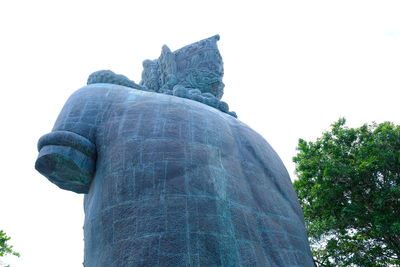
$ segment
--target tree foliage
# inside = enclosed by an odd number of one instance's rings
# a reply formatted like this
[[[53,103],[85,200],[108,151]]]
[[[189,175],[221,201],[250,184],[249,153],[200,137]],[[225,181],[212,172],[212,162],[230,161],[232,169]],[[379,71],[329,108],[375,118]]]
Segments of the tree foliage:
[[[8,242],[10,239],[3,230],[0,230],[0,257],[2,257],[8,254],[10,254],[19,257],[20,255],[19,253],[13,250],[13,246],[9,245]]]
[[[308,233],[316,264],[320,266],[395,266],[400,265],[400,127],[388,122],[380,124],[366,124],[358,128],[348,128],[345,124],[345,119],[339,119],[330,129],[314,142],[310,142],[300,139],[297,149],[298,153],[293,159],[296,164],[298,179],[293,183],[303,209]]]

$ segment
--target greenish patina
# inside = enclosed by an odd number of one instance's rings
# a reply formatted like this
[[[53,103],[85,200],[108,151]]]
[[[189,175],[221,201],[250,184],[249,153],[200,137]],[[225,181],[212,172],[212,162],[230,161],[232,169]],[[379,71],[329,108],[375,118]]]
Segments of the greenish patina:
[[[39,154],[35,168],[62,189],[84,194],[85,221],[84,225],[85,253],[84,265],[89,267],[114,266],[313,266],[302,214],[287,171],[276,153],[262,137],[229,113],[228,105],[220,100],[222,93],[222,62],[215,44],[218,37],[213,37],[173,52],[164,47],[159,60],[145,61],[142,82],[138,85],[121,76],[105,71],[96,73],[90,76],[88,85],[73,93],[64,106],[51,133],[44,136],[38,141]]]
[[[220,100],[223,94],[224,85],[222,81],[223,73],[223,63],[217,45],[220,35],[216,35],[184,47],[173,52],[165,45],[162,48],[162,52],[159,58],[155,60],[145,60],[143,64],[142,81],[138,84],[123,75],[116,74],[109,70],[103,70],[92,73],[89,77],[87,84],[104,83],[115,84],[146,91],[161,93],[194,100],[218,109],[232,116],[237,117],[236,113],[229,110],[228,104]]]

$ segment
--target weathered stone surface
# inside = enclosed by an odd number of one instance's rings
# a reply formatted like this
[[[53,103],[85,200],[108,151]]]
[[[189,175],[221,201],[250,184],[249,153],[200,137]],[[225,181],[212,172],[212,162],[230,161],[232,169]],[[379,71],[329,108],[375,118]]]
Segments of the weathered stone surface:
[[[219,38],[219,34],[211,37],[189,45],[172,52],[166,45],[163,46],[161,54],[159,58],[155,60],[145,60],[143,64],[142,81],[138,84],[123,75],[116,74],[109,70],[103,70],[92,73],[88,79],[87,84],[107,83],[121,85],[139,90],[150,91],[191,99],[218,109],[220,100],[223,94],[224,85],[222,81],[223,75],[223,63],[217,45]],[[234,117],[237,117],[236,113],[225,109],[220,110]],[[180,89],[174,93],[175,87]],[[187,92],[197,92],[193,94]]]
[[[40,152],[36,168],[61,188],[85,194],[85,266],[289,266],[312,266],[312,260],[304,228],[303,218],[287,172],[278,156],[263,138],[237,119],[208,106],[182,98],[132,89],[116,85],[99,84],[85,87],[74,93],[66,103],[53,129],[54,138],[44,137],[39,144]],[[95,159],[97,163],[95,169],[88,167]],[[85,177],[81,182],[76,177]],[[71,149],[80,156],[66,150]],[[93,153],[96,146],[97,156]]]
[[[84,194],[85,224],[85,267],[128,266],[313,266],[301,211],[288,174],[277,154],[262,137],[236,118],[236,114],[229,111],[228,104],[220,100],[222,93],[222,62],[216,46],[216,36],[172,52],[164,45],[160,59],[144,61],[143,81],[138,85],[124,76],[107,71],[96,72],[89,77],[89,85],[75,92],[69,99],[62,110],[52,131],[38,141],[39,154],[35,168],[62,189]]]

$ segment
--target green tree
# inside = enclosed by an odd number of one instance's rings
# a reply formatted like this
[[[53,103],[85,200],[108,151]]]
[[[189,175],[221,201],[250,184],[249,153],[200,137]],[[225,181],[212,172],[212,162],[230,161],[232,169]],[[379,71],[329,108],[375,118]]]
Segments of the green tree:
[[[8,254],[14,255],[18,257],[21,255],[17,252],[13,250],[13,246],[9,245],[8,242],[10,239],[3,230],[0,230],[0,257],[2,257]]]
[[[296,164],[296,171],[298,178],[294,183],[294,187],[299,197],[300,202],[303,209],[309,238],[313,252],[315,262],[317,266],[400,266],[400,127],[388,122],[380,124],[373,123],[364,125],[359,128],[348,128],[345,124],[345,119],[338,119],[328,132],[324,132],[315,142],[310,142],[300,139],[297,147],[298,153],[293,159]]]

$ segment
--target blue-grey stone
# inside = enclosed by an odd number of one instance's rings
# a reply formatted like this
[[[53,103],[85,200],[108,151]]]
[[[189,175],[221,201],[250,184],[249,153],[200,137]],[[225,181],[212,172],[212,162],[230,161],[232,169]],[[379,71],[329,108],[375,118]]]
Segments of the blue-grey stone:
[[[191,95],[189,96],[190,98],[191,99],[198,102],[203,103],[205,103],[205,100],[206,98],[199,94],[194,94],[196,95]]]
[[[141,84],[158,84],[154,81],[159,80],[160,87],[169,82],[172,86],[179,84],[189,88],[198,88],[204,93],[210,93],[219,99],[223,96],[224,85],[222,81],[223,73],[223,63],[216,43],[220,39],[219,34],[211,37],[189,45],[172,52],[166,45],[163,46],[161,54],[158,59],[150,61],[146,60],[142,67],[144,67]],[[158,80],[155,76],[158,75]]]
[[[100,70],[102,71],[97,71],[91,74],[88,78],[87,84],[103,83],[107,83],[116,84],[120,85],[137,89],[143,90],[145,89],[141,86],[130,80],[125,76],[124,75],[116,74],[113,72],[109,70]],[[151,89],[150,86],[149,89]]]
[[[215,98],[215,96],[213,94],[209,93],[203,93],[201,94],[203,97],[210,98]]]
[[[158,66],[158,62],[153,60],[147,60],[143,61],[143,67],[144,69],[142,73],[142,80],[140,83],[141,86],[148,88],[154,91],[158,91],[160,87],[160,80],[159,82],[160,71]]]
[[[219,103],[219,100],[214,97],[205,97],[204,104],[205,104],[212,107],[217,108]],[[203,96],[204,98],[204,95]]]
[[[236,118],[237,118],[237,116],[236,112],[232,111],[229,111],[228,114]]]
[[[220,101],[218,107],[221,111],[227,113],[229,111],[229,107],[227,103],[223,101]]]
[[[173,91],[171,90],[164,90],[164,92],[162,93],[169,95],[173,95]]]
[[[195,88],[196,89],[190,89],[189,92],[190,95],[201,95],[201,91],[199,89]]]
[[[176,96],[186,98],[190,97],[189,96],[189,94],[188,89],[181,85],[175,85],[173,88],[173,95]]]
[[[123,75],[116,74],[109,70],[103,70],[92,73],[89,77],[87,84],[105,83],[121,85],[144,91],[151,91],[179,97],[188,98],[215,108],[218,108],[223,112],[228,114],[237,118],[236,113],[232,112],[224,108],[219,108],[219,103],[223,93],[224,85],[222,81],[223,73],[223,63],[217,45],[219,38],[219,34],[194,43],[172,52],[167,45],[163,45],[160,57],[155,60],[144,60],[143,65],[142,78],[141,82],[137,84]],[[179,90],[175,93],[173,92],[174,86],[187,88],[189,93]],[[202,97],[192,96],[197,94],[202,95]]]
[[[85,266],[193,266],[287,266],[289,258],[292,266],[312,266],[312,259],[307,241],[302,214],[288,174],[280,159],[264,139],[239,120],[206,105],[182,98],[132,89],[116,85],[99,84],[85,87],[74,93],[67,102],[51,133],[43,137],[39,143],[40,154],[35,167],[51,181],[63,189],[85,194]]]
[[[167,84],[171,87],[176,86],[174,85],[178,84],[178,82],[177,77],[173,74],[168,74],[166,78],[166,84]]]
[[[145,61],[147,71],[144,80],[137,89],[115,83],[128,83],[125,78],[107,72],[93,77],[108,77],[114,79],[112,83],[105,82],[89,84],[72,94],[59,115],[52,132],[43,136],[38,143],[39,154],[35,168],[59,188],[84,194],[84,208],[85,212],[84,235],[85,244],[84,265],[88,267],[129,266],[314,266],[306,234],[302,212],[287,171],[276,153],[262,137],[236,118],[226,103],[221,101],[212,93],[185,86],[178,74],[184,60],[179,53],[175,54],[165,46],[160,58],[161,66],[152,61]],[[182,98],[184,91],[191,99]],[[170,60],[178,56],[177,62]],[[165,74],[160,68],[168,70]]]

